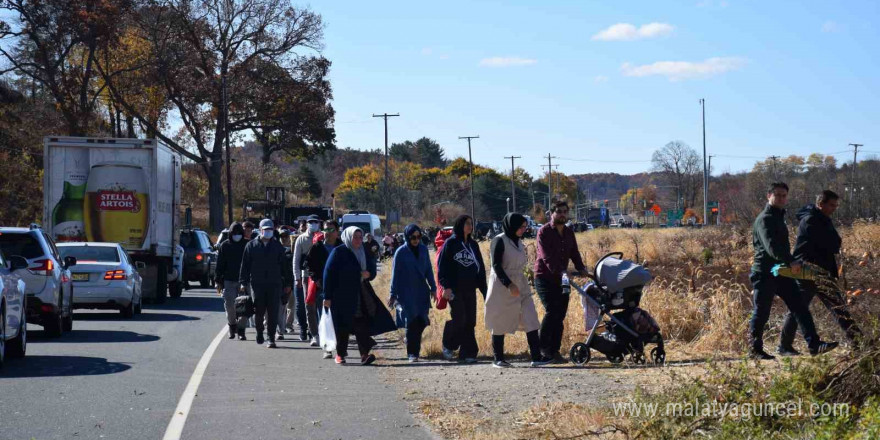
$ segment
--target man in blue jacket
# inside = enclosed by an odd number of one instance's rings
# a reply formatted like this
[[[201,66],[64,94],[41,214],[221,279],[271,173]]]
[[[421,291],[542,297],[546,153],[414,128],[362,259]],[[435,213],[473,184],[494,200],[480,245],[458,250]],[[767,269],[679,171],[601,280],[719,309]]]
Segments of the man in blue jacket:
[[[810,263],[824,270],[833,282],[838,279],[837,257],[840,252],[842,241],[832,222],[832,215],[838,208],[840,203],[839,196],[831,190],[825,190],[816,197],[816,203],[805,206],[796,214],[799,221],[798,232],[793,257]],[[804,301],[808,304],[814,296],[818,296],[823,305],[832,313],[854,347],[861,332],[855,324],[842,299],[836,292],[822,292],[814,281],[796,280],[803,294]],[[792,347],[797,326],[794,316],[790,312],[786,314],[780,337],[780,344],[777,350],[778,355],[789,356],[800,354]]]
[[[246,292],[246,287],[249,283],[252,289],[256,315],[254,317],[257,333],[256,340],[259,345],[264,343],[263,331],[265,318],[268,328],[268,338],[267,347],[275,348],[275,331],[280,310],[282,289],[289,296],[293,280],[290,277],[290,273],[285,255],[285,249],[274,236],[274,225],[271,219],[265,219],[260,222],[259,236],[246,245],[242,258],[239,281],[241,292]]]
[[[755,220],[753,230],[754,261],[750,276],[753,287],[754,307],[750,323],[750,338],[751,348],[749,356],[754,359],[770,360],[775,358],[763,350],[763,337],[764,327],[768,320],[774,296],[778,295],[784,302],[795,318],[801,329],[812,355],[823,353],[836,348],[837,342],[822,342],[817,334],[812,316],[794,279],[774,276],[770,270],[777,264],[783,264],[791,267],[793,273],[799,274],[803,263],[791,256],[788,229],[784,218],[789,188],[784,182],[771,183],[767,193],[768,203]]]

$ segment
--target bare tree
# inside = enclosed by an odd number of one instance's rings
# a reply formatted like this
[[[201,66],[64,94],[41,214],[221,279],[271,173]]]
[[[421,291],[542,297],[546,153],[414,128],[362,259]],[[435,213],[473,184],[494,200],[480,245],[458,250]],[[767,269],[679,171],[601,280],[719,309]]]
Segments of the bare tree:
[[[654,171],[663,173],[669,184],[677,186],[684,201],[684,208],[693,207],[702,184],[701,173],[701,158],[695,150],[681,141],[671,141],[662,148],[654,152],[652,158],[652,167]]]

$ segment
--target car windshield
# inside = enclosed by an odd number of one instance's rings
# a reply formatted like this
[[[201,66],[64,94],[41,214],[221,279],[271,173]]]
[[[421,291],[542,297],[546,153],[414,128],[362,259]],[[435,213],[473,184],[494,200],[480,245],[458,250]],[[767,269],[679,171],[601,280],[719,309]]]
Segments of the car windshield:
[[[6,259],[12,256],[20,256],[30,260],[36,258],[43,256],[44,252],[37,238],[30,233],[20,233],[16,234],[10,233],[5,233],[0,236],[0,251]]]
[[[364,233],[364,234],[369,233],[371,233],[370,225],[369,223],[353,222],[346,222],[343,226],[343,230],[353,226],[356,227],[360,228]]]
[[[63,259],[68,256],[76,257],[77,263],[96,263],[98,262],[105,263],[109,262],[116,263],[120,262],[119,253],[115,247],[101,246],[60,246],[59,252]]]
[[[190,233],[182,233],[180,237],[180,245],[187,249],[194,249],[202,247],[198,238],[194,232]]]

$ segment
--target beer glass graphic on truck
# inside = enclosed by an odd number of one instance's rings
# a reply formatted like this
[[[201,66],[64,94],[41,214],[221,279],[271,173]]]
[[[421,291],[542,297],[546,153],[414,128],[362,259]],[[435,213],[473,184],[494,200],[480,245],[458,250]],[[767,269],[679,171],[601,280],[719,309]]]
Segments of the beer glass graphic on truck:
[[[141,166],[122,163],[99,163],[91,167],[86,189],[85,218],[86,233],[89,241],[110,242],[120,243],[126,250],[140,250],[143,246],[149,226],[149,189],[145,172]]]
[[[70,242],[83,241],[86,236],[84,225],[83,209],[86,184],[89,171],[89,150],[84,148],[69,148],[64,151],[63,161],[64,169],[63,192],[61,197],[53,209],[52,215],[53,235],[58,242]]]

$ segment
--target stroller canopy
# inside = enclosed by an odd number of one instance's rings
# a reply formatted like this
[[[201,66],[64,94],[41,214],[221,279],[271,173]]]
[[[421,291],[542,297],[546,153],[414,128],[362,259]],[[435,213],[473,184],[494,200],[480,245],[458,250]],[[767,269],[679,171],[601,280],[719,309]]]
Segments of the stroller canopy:
[[[621,291],[627,288],[647,285],[651,280],[651,274],[646,268],[629,260],[624,260],[610,257],[604,259],[597,267],[597,274],[598,281],[606,286],[609,292],[616,292]]]

